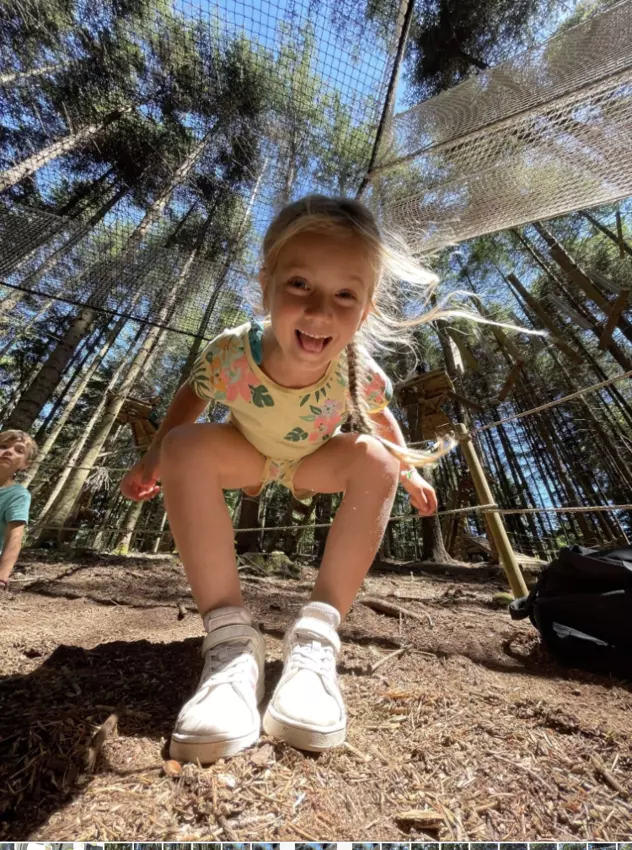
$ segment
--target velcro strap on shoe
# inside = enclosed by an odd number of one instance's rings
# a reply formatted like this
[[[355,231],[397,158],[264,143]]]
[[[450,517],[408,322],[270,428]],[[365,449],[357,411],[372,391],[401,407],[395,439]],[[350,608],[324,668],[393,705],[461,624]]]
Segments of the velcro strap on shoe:
[[[328,643],[332,646],[337,654],[339,653],[341,644],[339,636],[332,626],[316,618],[306,616],[300,618],[295,624],[291,633],[309,637]]]
[[[250,639],[259,640],[260,634],[256,629],[251,626],[237,623],[219,627],[208,633],[204,639],[202,646],[202,655],[204,656],[209,650],[218,645],[224,643],[242,639],[243,640]]]

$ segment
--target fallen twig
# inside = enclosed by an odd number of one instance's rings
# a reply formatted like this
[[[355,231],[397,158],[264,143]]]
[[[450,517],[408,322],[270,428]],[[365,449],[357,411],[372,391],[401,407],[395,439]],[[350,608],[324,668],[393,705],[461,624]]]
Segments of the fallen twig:
[[[592,753],[590,758],[597,772],[601,775],[608,785],[628,800],[629,793],[607,768],[598,755]]]
[[[120,717],[125,708],[121,705],[109,716],[94,734],[87,749],[85,759],[86,767],[89,771],[93,771],[99,754],[106,739],[115,731]]]
[[[389,661],[403,654],[408,648],[408,646],[404,646],[390,653],[380,659],[374,663],[370,665],[370,673],[373,674],[385,664]]]
[[[404,616],[422,622],[426,622],[433,628],[433,622],[430,616],[427,612],[420,614],[409,609],[372,597],[361,597],[358,601],[371,609],[384,614],[395,617]]]
[[[181,601],[177,605],[177,612],[178,610],[177,619],[181,620],[185,618],[189,610]]]
[[[433,831],[438,830],[443,826],[445,819],[442,815],[437,812],[430,809],[422,810],[411,810],[395,814],[394,818],[397,821],[411,824],[413,823],[418,825],[424,829]]]

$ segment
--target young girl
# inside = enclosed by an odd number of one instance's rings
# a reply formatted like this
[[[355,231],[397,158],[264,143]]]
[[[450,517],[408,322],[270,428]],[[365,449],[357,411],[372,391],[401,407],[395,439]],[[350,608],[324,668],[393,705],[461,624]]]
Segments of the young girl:
[[[10,576],[19,556],[25,526],[28,521],[31,496],[27,489],[16,480],[17,473],[28,467],[37,454],[38,448],[34,440],[25,432],[18,430],[8,430],[0,433],[0,591],[8,589]]]
[[[189,380],[179,389],[149,451],[124,477],[120,490],[134,501],[152,498],[162,485],[170,526],[207,633],[203,644],[204,668],[197,690],[179,713],[170,748],[172,758],[207,763],[234,754],[258,740],[261,723],[258,706],[264,694],[264,641],[244,606],[235,559],[233,529],[222,491],[239,488],[254,496],[270,481],[277,481],[301,499],[313,493],[345,493],[333,522],[312,597],[284,638],[284,671],[262,719],[264,731],[302,749],[320,751],[343,743],[346,731],[346,713],[336,676],[340,622],[350,608],[380,544],[400,482],[422,517],[433,514],[437,504],[434,490],[414,468],[437,458],[409,450],[388,404],[392,391],[390,381],[365,350],[372,342],[406,341],[406,326],[436,317],[436,310],[408,323],[397,318],[395,289],[426,301],[435,278],[382,236],[371,213],[357,201],[313,195],[283,208],[264,238],[260,283],[267,320],[224,331],[199,355]],[[232,409],[229,424],[194,424],[212,398]],[[350,416],[354,433],[340,433],[340,425]]]

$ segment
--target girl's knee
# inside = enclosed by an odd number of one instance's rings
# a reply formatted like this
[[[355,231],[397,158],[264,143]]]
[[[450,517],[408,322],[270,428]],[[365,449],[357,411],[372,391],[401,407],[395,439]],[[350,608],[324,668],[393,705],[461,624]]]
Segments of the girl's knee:
[[[397,483],[401,467],[399,461],[377,437],[369,435],[363,435],[357,439],[354,447],[356,456],[356,462],[365,470]]]
[[[171,429],[164,437],[161,447],[161,463],[177,463],[190,462],[195,455],[208,441],[210,435],[203,430],[209,426],[200,424],[186,424]]]

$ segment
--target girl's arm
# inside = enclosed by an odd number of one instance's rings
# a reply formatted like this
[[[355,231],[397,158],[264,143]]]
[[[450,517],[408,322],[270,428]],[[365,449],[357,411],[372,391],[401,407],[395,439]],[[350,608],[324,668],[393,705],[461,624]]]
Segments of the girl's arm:
[[[416,468],[407,464],[402,464],[400,475],[400,482],[409,495],[411,502],[423,517],[434,514],[437,509],[437,502],[435,490],[420,474]],[[398,423],[393,414],[387,407],[378,413],[370,414],[380,436],[392,442],[405,448],[406,442]]]
[[[179,389],[175,395],[168,409],[164,419],[154,437],[148,451],[159,452],[162,441],[168,432],[177,426],[196,422],[209,404],[209,400],[198,397],[186,381]]]
[[[406,449],[406,442],[399,425],[395,417],[388,407],[387,407],[375,414],[370,414],[371,418],[376,426],[379,434],[386,439]],[[413,466],[402,464],[402,469],[400,473],[400,478],[402,482],[409,479],[411,470],[415,471]]]
[[[25,525],[24,521],[9,521],[6,526],[3,547],[0,557],[0,583],[6,584],[17,561],[21,547]]]
[[[208,405],[208,399],[199,398],[191,388],[188,382],[185,382],[176,393],[168,409],[164,419],[154,437],[150,446],[145,454],[126,474],[121,481],[120,490],[125,497],[137,501],[142,501],[153,498],[159,491],[158,480],[160,476],[160,451],[162,442],[168,432],[177,426],[194,423],[204,411]]]

